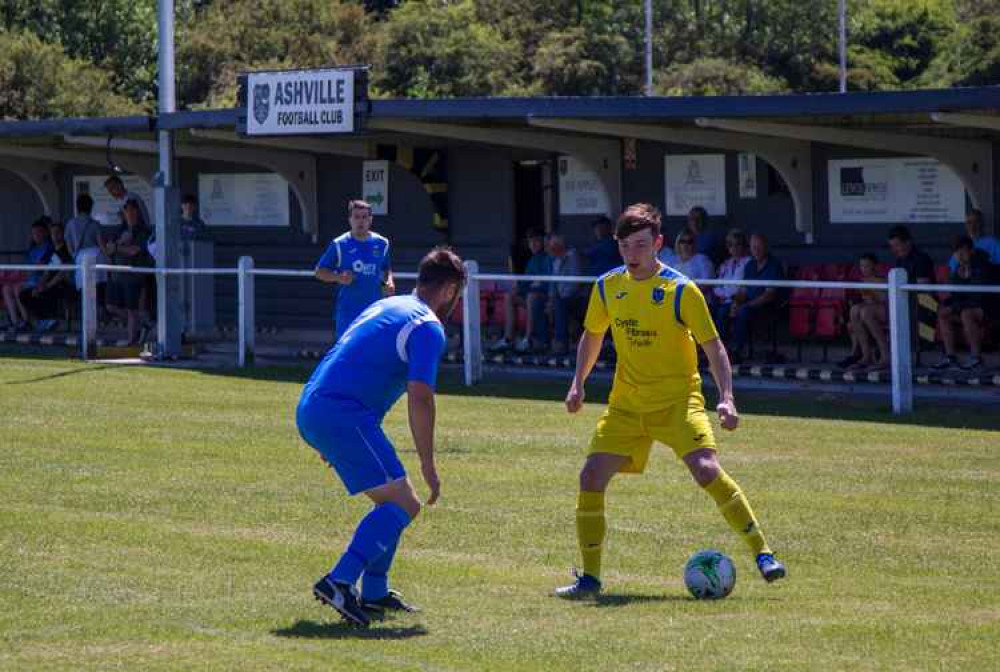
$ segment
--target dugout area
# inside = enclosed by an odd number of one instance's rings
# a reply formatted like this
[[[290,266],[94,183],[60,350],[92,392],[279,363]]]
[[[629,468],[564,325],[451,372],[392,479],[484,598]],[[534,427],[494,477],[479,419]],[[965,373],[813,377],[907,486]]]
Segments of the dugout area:
[[[965,190],[964,207],[983,210],[986,233],[996,233],[1000,89],[982,87],[925,91],[702,98],[551,98],[370,101],[362,130],[346,135],[251,137],[242,132],[243,109],[184,111],[152,117],[0,122],[0,264],[18,260],[30,221],[43,214],[65,221],[72,216],[74,193],[82,179],[106,174],[111,163],[151,185],[157,169],[157,132],[173,132],[178,192],[206,196],[205,176],[276,175],[287,183],[286,219],[276,226],[266,221],[209,227],[210,257],[214,266],[235,267],[239,256],[252,256],[258,268],[311,269],[329,241],[346,228],[345,203],[361,195],[366,161],[386,161],[388,214],[376,215],[374,228],[392,241],[394,268],[408,272],[433,244],[447,243],[488,273],[520,269],[519,237],[531,227],[564,234],[571,246],[585,247],[591,241],[591,224],[600,213],[615,217],[625,204],[648,200],[665,212],[665,232],[671,237],[683,226],[685,208],[670,203],[670,165],[679,156],[700,160],[707,174],[686,176],[706,181],[705,196],[716,199],[709,225],[719,230],[734,226],[768,235],[774,254],[790,267],[851,262],[863,251],[874,251],[888,261],[884,234],[892,223],[908,224],[919,246],[943,264],[953,235],[962,232],[961,213],[930,206],[911,221],[838,221],[831,211],[831,173],[844,163],[925,157],[953,172]],[[323,330],[329,326],[333,298],[330,289],[313,281],[267,278],[257,282],[257,322],[264,329]],[[236,288],[231,278],[202,283],[197,292],[210,294],[215,328],[223,330],[235,324]]]

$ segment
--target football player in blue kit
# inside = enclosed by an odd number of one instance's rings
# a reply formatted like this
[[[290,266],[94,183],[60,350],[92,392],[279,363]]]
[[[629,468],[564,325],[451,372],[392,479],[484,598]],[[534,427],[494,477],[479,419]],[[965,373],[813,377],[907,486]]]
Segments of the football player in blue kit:
[[[335,314],[335,342],[367,307],[384,296],[394,294],[394,282],[391,269],[390,245],[388,239],[372,231],[372,206],[365,201],[353,200],[348,205],[350,230],[335,238],[330,244],[317,264],[314,273],[317,278],[326,283],[339,285]]]
[[[441,492],[434,460],[435,388],[438,366],[446,344],[443,323],[458,302],[467,276],[461,259],[448,248],[437,248],[425,256],[419,266],[416,288],[413,294],[379,300],[365,309],[322,360],[304,388],[297,410],[297,424],[301,435],[336,472],[350,495],[363,493],[374,502],[374,508],[361,520],[346,550],[330,572],[314,585],[314,596],[340,613],[346,621],[362,627],[368,626],[373,614],[390,610],[415,611],[397,592],[389,589],[388,576],[402,533],[420,511],[421,503],[393,447],[381,427],[384,416],[405,391],[407,395],[409,425],[419,459],[422,475],[429,489],[428,505],[434,504]],[[360,579],[360,597],[355,588]]]

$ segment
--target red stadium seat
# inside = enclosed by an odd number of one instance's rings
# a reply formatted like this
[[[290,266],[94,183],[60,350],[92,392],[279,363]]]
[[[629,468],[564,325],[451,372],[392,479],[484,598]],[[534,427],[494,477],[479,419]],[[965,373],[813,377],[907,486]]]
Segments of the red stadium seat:
[[[948,265],[939,265],[934,268],[935,276],[935,281],[940,284],[948,284],[950,276],[950,270]]]
[[[843,322],[840,311],[835,306],[825,305],[819,307],[816,312],[815,335],[821,338],[828,339],[834,339],[840,336],[843,332]]]
[[[821,269],[821,279],[825,281],[837,282],[838,281],[844,281],[847,275],[847,266],[835,263],[829,263],[823,265]]]
[[[792,303],[789,308],[789,330],[791,337],[801,339],[806,338],[810,335],[812,326],[811,321],[811,317],[813,308],[811,304],[799,305]]]

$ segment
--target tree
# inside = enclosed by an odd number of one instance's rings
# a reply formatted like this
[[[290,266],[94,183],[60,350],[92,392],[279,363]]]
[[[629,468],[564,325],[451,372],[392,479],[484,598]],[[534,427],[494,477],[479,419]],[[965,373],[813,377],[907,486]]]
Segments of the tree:
[[[498,95],[518,90],[520,83],[512,66],[516,61],[517,45],[505,41],[497,29],[478,21],[474,3],[470,0],[451,2],[444,0],[411,0],[393,12],[386,24],[373,78],[375,89],[383,95],[406,97],[450,97]]]
[[[279,2],[236,0],[216,0],[191,14],[178,30],[178,104],[184,106],[231,106],[235,104],[237,77],[242,72],[259,69],[310,68],[371,63],[378,47],[374,23],[359,3],[333,2],[326,0],[286,0]]]
[[[86,61],[69,57],[59,45],[45,43],[32,33],[0,31],[0,119],[29,119],[57,117],[111,116],[143,113],[142,106],[115,92],[108,74]]]
[[[4,0],[0,15],[0,29],[31,32],[47,44],[60,45],[71,58],[92,63],[108,71],[113,89],[150,109],[156,94],[157,49],[156,0]]]
[[[709,58],[696,60],[692,63],[674,65],[659,73],[656,78],[655,89],[659,95],[682,96],[744,95],[749,94],[783,93],[788,91],[787,83],[779,78],[768,75],[755,66],[719,59]]]

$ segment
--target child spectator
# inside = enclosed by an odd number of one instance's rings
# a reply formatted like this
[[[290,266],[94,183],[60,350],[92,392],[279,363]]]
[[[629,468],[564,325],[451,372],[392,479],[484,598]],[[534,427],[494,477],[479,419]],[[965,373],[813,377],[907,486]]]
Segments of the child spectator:
[[[623,264],[617,243],[613,236],[613,224],[607,216],[601,216],[593,223],[593,229],[595,240],[594,244],[583,253],[587,263],[586,275],[598,277],[611,270]]]
[[[43,274],[42,270],[25,275],[10,276],[2,285],[3,298],[10,321],[9,330],[13,332],[28,328],[29,313],[20,301],[20,295],[26,290],[32,290],[37,285]],[[34,265],[44,266],[50,262],[53,252],[48,230],[51,219],[46,215],[33,222],[31,229],[31,241],[26,254],[26,263]]]
[[[984,333],[985,314],[982,295],[977,293],[956,292],[942,301],[939,311],[939,323],[946,356],[933,369],[959,368],[957,355],[957,332],[959,323],[970,350],[970,359],[962,368],[969,371],[977,371],[982,369],[983,365],[981,350]],[[953,248],[958,267],[950,273],[949,280],[950,284],[961,285],[986,285],[989,263],[986,254],[975,248],[974,242],[970,236],[960,236],[956,241]]]
[[[838,365],[849,370],[882,370],[888,368],[889,360],[889,347],[887,333],[887,297],[884,292],[877,290],[860,290],[861,301],[852,305],[849,312],[848,330],[851,338],[852,346],[851,356],[841,361]],[[877,259],[874,254],[866,253],[859,258],[860,282],[879,283],[885,282],[885,278],[877,274]],[[873,344],[877,346],[878,358],[876,359]]]

